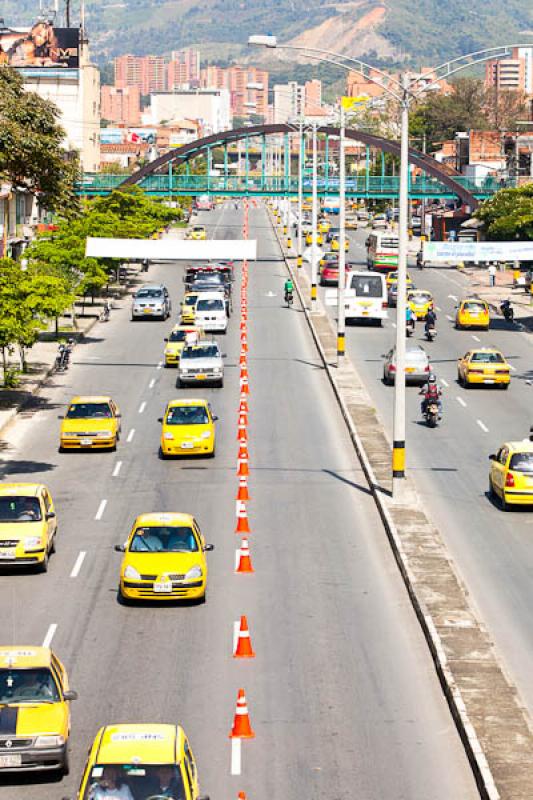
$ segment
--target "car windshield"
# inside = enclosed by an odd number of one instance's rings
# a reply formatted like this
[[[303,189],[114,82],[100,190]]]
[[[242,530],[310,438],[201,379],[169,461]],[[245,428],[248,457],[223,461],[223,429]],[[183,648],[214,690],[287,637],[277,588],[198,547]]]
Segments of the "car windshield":
[[[364,275],[352,275],[351,284],[351,289],[355,290],[356,297],[361,297],[378,298],[382,297],[383,289],[382,279],[380,276]]]
[[[463,307],[465,311],[474,312],[483,312],[486,310],[484,305],[476,302],[465,302]]]
[[[408,299],[412,302],[417,303],[426,303],[431,300],[431,295],[426,293],[418,293],[416,294],[410,294]]]
[[[169,337],[169,342],[184,342],[186,339],[187,331],[181,330],[176,331],[172,331]]]
[[[129,547],[130,552],[198,552],[199,546],[191,526],[149,526],[136,528]]]
[[[136,294],[136,299],[153,298],[162,298],[163,294],[162,290],[158,289],[151,289],[145,288],[147,289],[140,289]]]
[[[518,472],[533,473],[533,453],[515,453],[511,458],[509,468],[514,471]]]
[[[194,425],[209,424],[209,419],[206,406],[174,406],[169,408],[166,419],[166,424],[171,425]]]
[[[201,299],[197,302],[196,309],[198,311],[213,311],[224,310],[224,302],[220,299]]]
[[[60,700],[58,689],[51,672],[48,668],[30,668],[26,669],[4,668],[0,670],[0,704],[56,702]]]
[[[38,498],[26,496],[4,496],[0,498],[0,523],[13,522],[19,522],[40,521],[42,518],[40,504]]]
[[[108,403],[76,403],[70,405],[66,417],[72,419],[103,418],[112,418],[113,414]]]
[[[477,353],[473,353],[471,357],[471,362],[486,363],[504,363],[504,357],[499,353],[495,353],[491,352],[485,353],[479,352]]]
[[[133,798],[133,800],[144,800],[167,797],[176,800],[182,800],[186,796],[182,778],[179,767],[175,765],[114,764],[93,766],[82,800],[99,800],[105,798]],[[131,734],[132,745],[143,742],[143,733]],[[149,742],[153,740],[148,733],[146,737]],[[120,737],[120,733],[113,735]],[[125,737],[131,736],[124,733]]]
[[[189,294],[185,296],[184,301],[184,305],[188,306],[193,305],[195,304],[198,296],[197,294]]]
[[[204,358],[215,358],[219,356],[219,350],[217,345],[204,345],[206,346],[192,347],[187,347],[182,351],[181,360]]]
[[[193,229],[194,232],[204,232],[205,230],[205,228],[201,226],[195,226]]]

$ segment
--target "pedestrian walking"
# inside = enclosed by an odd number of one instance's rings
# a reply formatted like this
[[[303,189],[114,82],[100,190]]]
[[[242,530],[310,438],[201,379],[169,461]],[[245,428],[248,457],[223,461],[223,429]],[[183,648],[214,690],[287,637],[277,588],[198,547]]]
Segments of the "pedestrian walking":
[[[488,268],[489,280],[489,285],[490,287],[494,287],[496,282],[496,273],[497,271],[495,263],[491,263]]]

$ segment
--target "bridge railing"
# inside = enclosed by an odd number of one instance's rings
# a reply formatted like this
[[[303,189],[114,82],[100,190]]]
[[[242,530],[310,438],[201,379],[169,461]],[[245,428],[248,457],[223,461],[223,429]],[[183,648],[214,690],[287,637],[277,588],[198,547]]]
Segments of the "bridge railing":
[[[161,195],[169,195],[211,193],[248,193],[298,194],[298,177],[286,178],[282,175],[198,175],[170,175],[166,173],[145,176],[140,185],[146,192]],[[399,179],[395,176],[380,176],[360,174],[346,178],[346,190],[348,194],[377,197],[396,197],[399,192]],[[83,195],[106,194],[116,188],[124,179],[123,175],[95,173],[86,173],[78,186],[78,193]],[[450,197],[452,192],[437,179],[424,174],[410,178],[409,192],[414,196],[441,197]],[[456,181],[478,196],[487,196],[502,188],[516,186],[516,179],[500,180],[490,176],[484,179],[474,180],[465,176],[457,176]],[[333,176],[318,178],[318,193],[335,193],[339,191],[339,179]],[[307,175],[302,182],[305,194],[312,194],[312,179]]]

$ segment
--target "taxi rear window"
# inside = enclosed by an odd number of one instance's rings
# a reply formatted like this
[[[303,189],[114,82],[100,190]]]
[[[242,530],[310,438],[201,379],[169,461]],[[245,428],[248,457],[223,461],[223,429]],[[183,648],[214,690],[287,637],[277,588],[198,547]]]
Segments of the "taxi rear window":
[[[510,469],[517,472],[533,473],[533,453],[515,453],[511,458],[509,468]]]
[[[483,304],[475,302],[465,302],[463,307],[465,311],[473,312],[485,312],[486,308]]]
[[[497,353],[473,353],[471,357],[471,362],[486,363],[504,363],[504,360],[501,354]]]

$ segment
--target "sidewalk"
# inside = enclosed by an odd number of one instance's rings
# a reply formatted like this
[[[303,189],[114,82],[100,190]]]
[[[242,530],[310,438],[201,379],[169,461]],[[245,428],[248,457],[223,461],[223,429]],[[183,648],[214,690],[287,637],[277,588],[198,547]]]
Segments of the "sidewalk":
[[[514,311],[515,320],[528,329],[533,330],[533,296],[522,287],[515,287],[512,270],[498,271],[496,275],[496,283],[494,287],[489,286],[489,276],[486,268],[467,267],[462,270],[468,277],[474,294],[488,303],[491,308],[499,313],[499,308],[502,301],[510,298]]]

